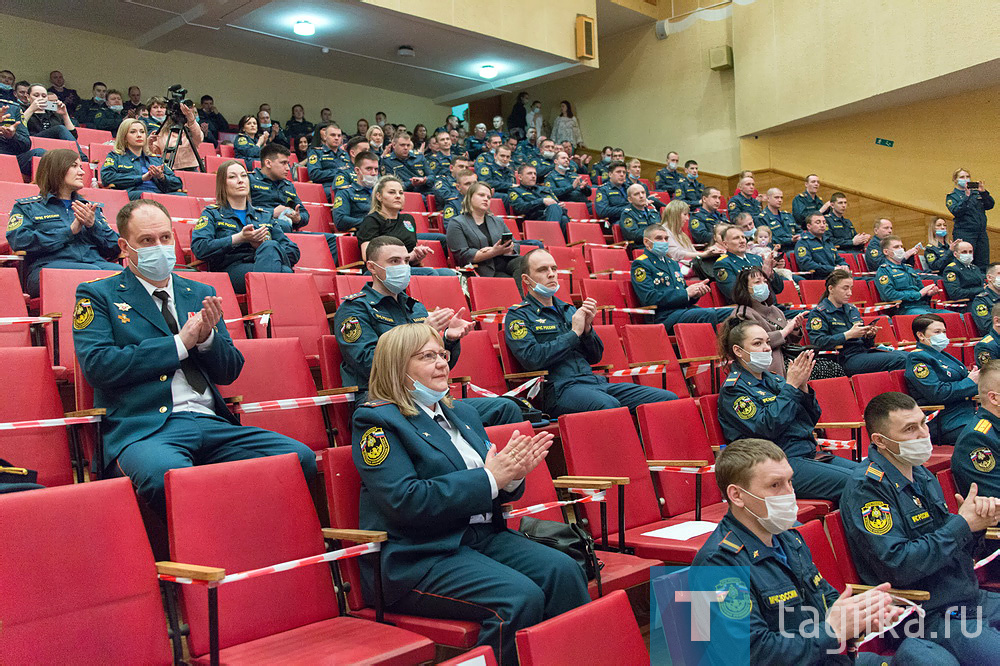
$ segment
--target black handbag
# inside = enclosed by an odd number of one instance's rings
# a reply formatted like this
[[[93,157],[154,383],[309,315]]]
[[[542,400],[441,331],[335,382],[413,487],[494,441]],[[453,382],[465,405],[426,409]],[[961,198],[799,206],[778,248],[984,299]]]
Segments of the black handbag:
[[[526,399],[515,396],[502,395],[500,397],[511,401],[515,403],[521,411],[523,419],[530,422],[533,425],[539,424],[546,425],[551,422],[547,415],[536,408]]]
[[[520,530],[527,538],[538,543],[551,547],[568,555],[580,565],[588,581],[600,578],[600,570],[604,565],[596,556],[594,540],[585,530],[575,523],[569,524],[561,522],[540,519],[528,516],[521,519]]]

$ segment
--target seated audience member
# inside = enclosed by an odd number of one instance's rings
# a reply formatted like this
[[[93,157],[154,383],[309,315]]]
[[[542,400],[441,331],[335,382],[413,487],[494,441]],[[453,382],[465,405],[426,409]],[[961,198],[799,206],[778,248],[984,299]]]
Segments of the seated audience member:
[[[648,226],[653,225],[659,226],[661,221],[658,212],[649,202],[645,187],[640,183],[636,183],[629,186],[627,190],[627,197],[628,203],[621,215],[618,224],[624,239],[629,241],[629,247],[633,249],[642,246],[643,232]]]
[[[576,174],[568,153],[561,150],[556,153],[554,167],[548,174],[544,182],[544,186],[551,190],[559,201],[580,202],[587,203],[592,190],[590,186],[581,175]]]
[[[839,501],[844,487],[858,463],[828,453],[818,448],[814,431],[821,414],[820,407],[808,383],[814,364],[814,351],[804,351],[789,363],[785,378],[768,371],[773,359],[768,332],[754,321],[729,319],[719,328],[720,355],[733,362],[733,370],[724,382],[719,395],[719,418],[726,440],[771,437],[784,451],[794,472],[793,483],[802,498]]]
[[[747,252],[747,238],[743,230],[735,226],[726,226],[722,232],[722,242],[726,252],[717,258],[714,264],[715,278],[722,293],[728,301],[732,303],[732,291],[737,277],[742,270],[752,267],[761,268],[768,279],[769,291],[775,295],[780,294],[784,288],[784,279],[774,270],[775,259],[773,253],[762,256]]]
[[[92,98],[80,101],[76,107],[76,113],[74,117],[77,123],[82,125],[89,126],[93,125],[94,116],[99,109],[106,108],[106,101],[107,85],[99,81],[93,84],[92,89]]]
[[[260,140],[260,136],[266,136],[265,143],[271,142],[280,144],[287,147],[289,144],[289,140],[281,128],[279,123],[271,120],[270,112],[267,110],[260,110],[256,116],[258,130],[257,135],[253,137],[255,143]]]
[[[799,344],[802,338],[801,327],[805,319],[805,313],[800,313],[789,320],[782,309],[777,306],[775,296],[771,293],[767,278],[760,268],[752,267],[740,271],[733,289],[733,301],[736,307],[731,310],[734,321],[748,320],[756,323],[767,333],[769,346],[771,350],[771,361],[766,370],[784,378],[786,363],[792,359],[784,355],[784,345]],[[830,369],[821,366],[818,372],[814,366],[812,378]],[[818,359],[816,365],[831,363],[822,359]],[[831,376],[840,376],[842,372],[837,372]]]
[[[613,161],[608,166],[607,176],[604,183],[597,190],[594,200],[595,213],[598,218],[606,219],[612,224],[618,223],[628,203],[628,197],[625,185],[626,169],[624,162],[620,161]]]
[[[440,130],[434,135],[437,143],[437,150],[425,156],[425,160],[429,176],[436,181],[449,174],[453,158],[451,138],[449,133],[445,130]]]
[[[427,324],[406,324],[383,334],[376,346],[370,388],[370,401],[359,406],[353,417],[354,462],[361,477],[361,528],[389,532],[380,552],[383,596],[389,612],[479,621],[478,643],[492,646],[502,664],[516,663],[515,632],[589,602],[586,579],[580,566],[571,557],[504,528],[501,518],[504,504],[523,496],[525,477],[544,460],[553,435],[542,432],[530,438],[515,432],[500,453],[492,445],[475,410],[448,397],[448,353],[438,332]],[[365,563],[362,570],[363,592],[369,603],[374,599],[371,564]]]
[[[601,157],[592,165],[590,174],[595,183],[599,181],[606,181],[608,173],[608,168],[611,162],[612,146],[604,146],[601,151]]]
[[[421,123],[414,126],[414,130],[412,134],[413,150],[416,153],[423,154],[427,151],[428,134],[426,126]]]
[[[1000,497],[1000,472],[996,471],[996,463],[1000,450],[1000,433],[997,429],[1000,425],[1000,362],[993,360],[997,358],[997,330],[1000,326],[994,325],[993,331],[983,339],[994,338],[988,344],[992,345],[989,355],[981,359],[976,355],[981,370],[978,385],[980,407],[975,417],[959,435],[952,457],[951,469],[954,474],[957,490],[964,495],[968,495],[971,484],[975,484],[982,495],[988,497]],[[994,321],[1000,323],[1000,310]]]
[[[493,163],[496,149],[502,144],[502,140],[499,134],[492,132],[488,134],[484,150],[474,159],[474,165],[477,170],[480,166]]]
[[[743,176],[739,182],[738,187],[738,192],[729,199],[728,206],[729,219],[735,219],[738,214],[744,212],[750,213],[755,220],[760,216],[762,212],[760,203],[754,194],[756,190],[754,180],[752,176]]]
[[[549,174],[553,170],[555,165],[556,151],[555,143],[550,139],[543,139],[539,141],[539,154],[528,162],[536,168],[538,179],[543,181]]]
[[[689,235],[696,244],[711,244],[716,225],[729,223],[723,210],[720,210],[721,202],[721,192],[715,187],[704,187],[700,208],[690,216],[689,227]]]
[[[167,103],[166,98],[155,96],[149,99],[146,105],[149,111],[149,116],[142,121],[146,124],[147,130],[148,140],[150,144],[155,140],[156,136],[166,119],[167,109]]]
[[[310,136],[304,135],[299,137],[294,141],[295,145],[295,152],[298,162],[297,167],[302,164],[305,164],[308,156],[308,152],[310,148]]]
[[[969,308],[975,322],[979,335],[985,335],[991,326],[994,306],[1000,301],[1000,263],[992,263],[986,268],[985,286],[973,299]]]
[[[47,106],[50,102],[48,93],[42,84],[30,85],[29,92],[30,103],[23,111],[21,118],[31,136],[66,140],[75,142],[77,137],[76,128],[63,102],[55,101],[58,110],[48,110]]]
[[[774,253],[777,246],[773,243],[771,229],[767,226],[761,225],[754,228],[753,235],[748,241],[748,245],[747,252],[758,255],[762,257]],[[774,270],[785,280],[790,280],[794,281],[801,280],[801,277],[794,275],[791,271],[784,267],[784,256],[779,254],[775,260],[776,266]]]
[[[676,170],[679,164],[679,156],[677,152],[672,151],[667,154],[667,166],[657,171],[654,184],[656,191],[667,192],[671,197],[675,197],[678,190],[680,189],[684,175]]]
[[[702,198],[704,186],[698,179],[699,171],[697,162],[693,160],[689,160],[685,162],[685,178],[679,187],[680,195],[675,197],[681,199],[693,209],[698,207]]]
[[[510,230],[505,223],[490,212],[491,191],[487,184],[472,181],[468,184],[462,202],[461,214],[451,218],[447,230],[448,247],[455,259],[457,265],[475,264],[477,275],[485,277],[513,277],[515,263],[519,261],[519,243],[512,240]]]
[[[740,193],[739,183],[745,178],[755,179],[754,173],[750,170],[741,170],[737,176],[737,186],[731,195],[734,197]],[[749,192],[749,196],[757,201],[762,206],[765,202],[765,197],[755,187]]]
[[[591,159],[590,155],[578,152],[573,144],[567,140],[561,143],[561,149],[570,157],[572,170],[581,175],[589,175],[589,166]]]
[[[29,92],[31,85],[29,81],[18,81],[14,87],[14,96],[20,107],[23,114],[30,102]]]
[[[945,219],[939,217],[932,220],[928,229],[928,241],[925,248],[924,255],[925,262],[929,270],[934,273],[940,274],[947,264],[954,260],[954,253],[960,239],[948,240],[948,225]]]
[[[380,160],[388,155],[392,149],[391,143],[386,142],[383,128],[378,125],[372,125],[365,135],[369,142],[371,151],[378,155]]]
[[[41,157],[35,179],[39,189],[38,195],[15,200],[8,219],[6,238],[13,252],[26,252],[24,259],[25,287],[30,296],[38,297],[41,269],[46,268],[120,270],[122,265],[114,262],[119,256],[118,235],[108,224],[101,210],[101,205],[90,203],[77,193],[86,185],[83,181],[83,169],[79,155],[69,149],[54,149],[48,151]]]
[[[462,171],[471,170],[475,173],[472,167],[472,161],[463,155],[455,155],[450,158],[448,168],[435,177],[433,192],[438,210],[442,209],[450,202],[457,201],[456,214],[460,208],[460,200],[462,195],[458,193],[456,184],[457,180],[457,174]]]
[[[944,320],[936,314],[924,314],[915,318],[910,326],[917,341],[917,348],[906,355],[906,370],[904,376],[908,391],[922,405],[945,405],[943,409],[931,423],[931,429],[938,444],[953,445],[964,427],[973,420],[977,407],[974,399],[978,394],[979,369],[967,370],[964,363],[945,351],[949,343]]]
[[[238,134],[233,142],[235,158],[243,160],[247,170],[252,172],[254,161],[260,158],[261,149],[267,142],[270,134],[262,133],[258,134],[258,124],[255,116],[245,115],[240,118],[237,130]]]
[[[819,213],[825,216],[831,205],[831,202],[823,202],[818,195],[820,184],[819,176],[811,174],[805,179],[805,190],[794,197],[792,213],[794,220],[800,227],[805,228],[810,214]]]
[[[44,155],[44,149],[32,149],[30,135],[22,119],[21,112],[16,103],[0,103],[0,154],[7,155],[14,155],[17,159],[20,170],[24,176],[30,176],[32,169],[32,157]]]
[[[685,202],[678,200],[673,200],[661,210],[661,224],[667,231],[669,247],[668,255],[680,265],[682,274],[685,278],[692,274],[692,269],[702,277],[711,277],[706,272],[709,264],[722,253],[722,249],[714,243],[703,250],[696,250],[689,237],[684,232],[684,226],[690,221],[689,208]]]
[[[991,317],[988,318],[989,323],[986,330],[983,333],[983,337],[975,343],[974,350],[975,364],[981,369],[992,360],[1000,359],[1000,307],[993,305],[991,312]]]
[[[1000,648],[1000,605],[996,594],[981,589],[973,566],[981,547],[983,530],[995,526],[1000,518],[1000,505],[994,496],[979,496],[974,483],[960,504],[957,514],[949,514],[943,491],[934,474],[923,467],[931,453],[931,434],[927,425],[927,418],[910,396],[889,391],[873,398],[865,408],[865,421],[871,440],[868,467],[857,470],[844,492],[841,509],[846,536],[861,583],[872,584],[888,581],[893,587],[928,591],[931,597],[921,603],[926,615],[920,625],[921,635],[945,648],[964,665],[993,663]]]
[[[854,664],[854,659],[840,653],[846,642],[889,626],[903,611],[892,605],[888,582],[858,594],[840,593],[821,576],[803,539],[795,528],[798,483],[793,484],[794,470],[785,452],[771,441],[760,437],[735,440],[721,451],[715,465],[716,482],[729,507],[727,513],[696,556],[689,574],[693,589],[726,589],[735,597],[709,604],[711,641],[707,642],[708,664]],[[908,636],[897,649],[892,663],[940,665],[956,663],[942,647]],[[883,664],[887,662],[873,653],[863,652],[857,655],[857,664]],[[740,571],[739,588],[732,585],[732,573]],[[776,594],[796,603],[773,603]]]
[[[924,286],[920,274],[913,268],[903,262],[906,256],[901,239],[897,236],[891,235],[881,240],[882,253],[885,260],[876,272],[876,287],[881,301],[901,301],[897,310],[897,314],[910,314],[943,313],[949,311],[935,309],[930,306],[930,297],[942,291],[934,284]]]
[[[510,190],[515,184],[514,172],[510,165],[511,159],[510,149],[504,145],[496,147],[494,158],[490,163],[481,165],[477,171],[479,180],[489,186],[497,197],[508,194]]]
[[[431,188],[426,165],[423,156],[412,154],[412,141],[409,133],[401,132],[395,135],[392,145],[393,153],[381,161],[381,176],[392,175],[401,181],[404,185],[405,191],[425,193],[429,193]]]
[[[417,234],[413,216],[408,213],[401,212],[404,204],[403,185],[399,178],[390,175],[381,177],[373,189],[371,209],[359,225],[356,233],[363,257],[367,243],[378,236],[392,236],[402,241],[409,253],[409,264],[413,275],[456,275],[452,269],[424,267],[420,265],[423,259],[434,252],[430,246],[416,244],[419,237],[423,237],[428,239],[441,241],[442,249],[446,248],[447,238],[442,234]]]
[[[708,322],[714,324],[722,321],[731,312],[731,308],[699,307],[697,301],[710,291],[707,279],[687,285],[679,263],[669,256],[669,238],[667,230],[659,225],[648,225],[643,230],[644,252],[631,262],[631,283],[641,306],[655,306],[655,323],[662,323],[668,332],[672,332],[675,323]]]
[[[971,301],[982,290],[984,279],[983,271],[973,263],[973,258],[974,249],[972,244],[963,240],[956,245],[954,260],[945,265],[941,272],[943,278],[946,295],[949,300],[966,300]]]
[[[64,103],[69,113],[72,115],[76,112],[76,108],[80,101],[77,91],[69,88],[65,86],[65,80],[63,74],[57,70],[53,70],[49,76],[51,85],[48,89],[48,92],[55,94],[58,100]]]
[[[152,155],[148,147],[145,123],[135,118],[127,118],[119,126],[114,149],[108,153],[101,167],[100,174],[103,187],[124,190],[128,193],[130,199],[140,199],[143,192],[163,193],[168,194],[178,192],[182,189],[183,184],[170,168],[164,165],[161,157]]]
[[[0,101],[12,104],[16,104],[17,100],[14,94],[14,87],[16,79],[15,75],[8,69],[0,70]]]
[[[327,197],[332,201],[332,195],[333,183],[337,175],[350,163],[346,151],[342,149],[343,134],[339,127],[334,124],[328,125],[320,125],[317,130],[322,143],[313,146],[309,151],[307,161],[307,169],[309,180],[314,183],[322,184]]]
[[[228,159],[218,168],[216,182],[216,203],[206,207],[194,228],[192,236],[192,251],[197,258],[208,263],[211,271],[224,271],[229,274],[234,290],[238,293],[246,293],[246,273],[254,272],[291,273],[300,256],[299,248],[286,237],[280,226],[271,216],[270,209],[252,206],[248,174],[240,161]]]
[[[806,229],[795,245],[795,259],[798,263],[800,271],[811,272],[813,279],[823,279],[838,268],[851,272],[831,239],[827,235],[826,218],[818,213],[811,213],[806,220]]]
[[[906,362],[906,352],[880,349],[874,346],[874,340],[879,328],[878,321],[865,325],[858,309],[851,303],[854,280],[849,272],[837,268],[826,278],[824,296],[808,316],[808,333],[810,343],[819,350],[832,351],[840,347],[837,359],[847,375],[904,369]]]
[[[946,205],[954,218],[953,229],[954,237],[970,242],[974,246],[975,264],[984,269],[989,263],[989,241],[986,230],[987,220],[985,211],[993,209],[995,201],[986,189],[984,181],[980,180],[972,186],[970,172],[963,168],[954,171],[953,178],[956,187],[946,196]]]
[[[115,136],[119,126],[125,117],[125,113],[123,97],[120,91],[112,89],[107,91],[107,101],[106,106],[97,110],[93,116],[93,125],[96,129],[109,131]]]
[[[184,117],[184,126],[177,127],[172,116],[168,116],[161,125],[151,148],[154,153],[162,156],[165,163],[170,163],[172,154],[176,153],[172,167],[174,171],[199,171],[199,162],[197,154],[198,148],[205,139],[202,128],[197,121],[195,109],[184,104],[180,104],[179,108]],[[190,142],[185,134],[184,127],[190,134]],[[172,132],[173,127],[177,129]]]
[[[862,253],[871,236],[867,234],[857,232],[851,220],[844,216],[848,204],[847,197],[843,193],[837,192],[830,197],[830,210],[826,215],[830,239],[840,252]]]
[[[217,144],[221,134],[229,131],[229,123],[215,105],[213,96],[208,95],[203,95],[200,100],[201,106],[198,113],[201,125],[207,141]]]
[[[139,108],[143,106],[141,93],[141,89],[137,86],[132,85],[127,90],[127,99],[124,100],[123,109],[126,114],[130,114],[132,112],[138,112]],[[138,116],[130,116],[134,118]]]
[[[486,136],[486,125],[483,123],[477,123],[474,127],[473,134],[466,139],[465,150],[468,154],[469,158],[475,160],[485,148]]]
[[[771,229],[771,238],[786,252],[792,249],[802,239],[802,231],[796,223],[791,213],[781,210],[781,205],[785,198],[784,193],[775,186],[767,191],[766,199],[767,204],[761,212],[758,222],[765,224]]]
[[[885,257],[881,247],[882,241],[889,236],[893,235],[893,228],[892,221],[886,218],[881,218],[874,223],[873,230],[873,235],[865,249],[865,259],[869,270],[877,270],[885,261]],[[903,261],[911,265],[913,264],[912,256],[916,253],[917,248],[915,247],[910,250],[905,252]]]
[[[554,416],[569,413],[626,407],[633,411],[640,404],[677,399],[675,394],[662,389],[628,383],[609,383],[607,377],[593,373],[591,366],[601,360],[604,344],[592,327],[598,304],[592,299],[585,299],[579,309],[554,297],[559,288],[557,265],[551,254],[540,248],[525,254],[518,270],[524,301],[510,307],[503,324],[506,345],[517,362],[527,371],[547,370],[548,374],[542,386],[542,411]]]
[[[288,233],[298,230],[308,224],[309,215],[295,189],[294,184],[288,177],[290,173],[290,150],[283,145],[271,143],[265,145],[260,151],[261,166],[248,174],[252,204],[256,207],[272,210],[272,216],[283,232]]]
[[[537,176],[535,167],[530,164],[526,163],[518,167],[519,184],[511,189],[508,195],[509,209],[516,215],[522,215],[527,219],[553,221],[559,221],[565,236],[566,226],[570,220],[567,212],[559,203],[553,192],[544,186],[537,185]]]
[[[337,192],[333,204],[333,218],[337,231],[343,233],[356,229],[371,210],[372,196],[372,191],[378,180],[378,156],[374,153],[367,150],[356,155],[354,162],[355,177],[350,185]]]
[[[99,462],[106,474],[115,466],[132,480],[138,494],[161,516],[165,513],[164,476],[169,469],[295,452],[308,480],[316,474],[315,454],[306,446],[277,433],[240,425],[218,392],[216,384],[230,384],[238,378],[244,361],[221,321],[222,303],[212,287],[172,274],[175,252],[170,216],[160,202],[138,199],[121,208],[116,219],[122,236],[116,243],[127,256],[127,268],[116,275],[79,285],[73,319],[73,337],[83,374],[94,389],[95,407],[108,409],[102,425],[104,459]]]
[[[437,308],[429,313],[424,305],[405,293],[410,279],[407,249],[398,238],[382,236],[374,239],[366,245],[366,268],[372,276],[372,282],[364,286],[360,292],[346,296],[338,308],[334,320],[334,327],[342,357],[340,372],[344,386],[359,386],[358,404],[365,402],[376,344],[379,337],[396,326],[413,323],[427,323],[440,332],[451,355],[450,365],[457,363],[461,351],[460,340],[475,327],[473,322],[463,319],[462,311],[456,312],[449,308]],[[503,398],[473,398],[461,401],[473,407],[486,425],[496,425],[520,421],[522,417],[520,409],[513,401]]]
[[[365,137],[352,137],[347,143],[345,147],[348,159],[348,161],[335,176],[333,183],[333,191],[336,192],[355,182],[356,175],[354,165],[354,161],[358,154],[370,151],[370,145]]]

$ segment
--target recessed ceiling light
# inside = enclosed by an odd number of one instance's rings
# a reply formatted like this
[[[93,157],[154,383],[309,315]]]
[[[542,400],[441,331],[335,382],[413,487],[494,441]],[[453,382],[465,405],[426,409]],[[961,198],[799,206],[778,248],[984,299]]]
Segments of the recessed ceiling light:
[[[310,36],[315,34],[315,26],[310,21],[304,20],[298,20],[293,27],[293,32],[298,35],[305,36]]]
[[[479,75],[486,79],[493,79],[498,75],[498,71],[496,67],[492,65],[483,65],[480,69]]]

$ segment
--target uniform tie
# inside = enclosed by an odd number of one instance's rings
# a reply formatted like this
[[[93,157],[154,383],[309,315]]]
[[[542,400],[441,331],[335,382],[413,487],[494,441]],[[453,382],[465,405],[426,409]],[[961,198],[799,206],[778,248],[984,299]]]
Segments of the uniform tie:
[[[199,394],[203,394],[208,386],[207,381],[194,359],[190,356],[180,362],[180,367],[184,374],[185,378],[191,387]],[[179,330],[177,321],[168,306],[168,301],[170,297],[166,290],[158,289],[153,291],[153,295],[161,301],[161,306],[160,311],[169,329],[174,335],[178,334]]]

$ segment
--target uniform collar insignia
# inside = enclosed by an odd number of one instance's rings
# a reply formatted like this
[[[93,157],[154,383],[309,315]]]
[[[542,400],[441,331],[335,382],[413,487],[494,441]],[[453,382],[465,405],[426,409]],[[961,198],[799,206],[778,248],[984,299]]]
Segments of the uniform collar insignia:
[[[123,302],[119,303],[114,303],[114,304],[120,311],[125,312],[129,311],[131,309],[131,305],[127,303]]]

